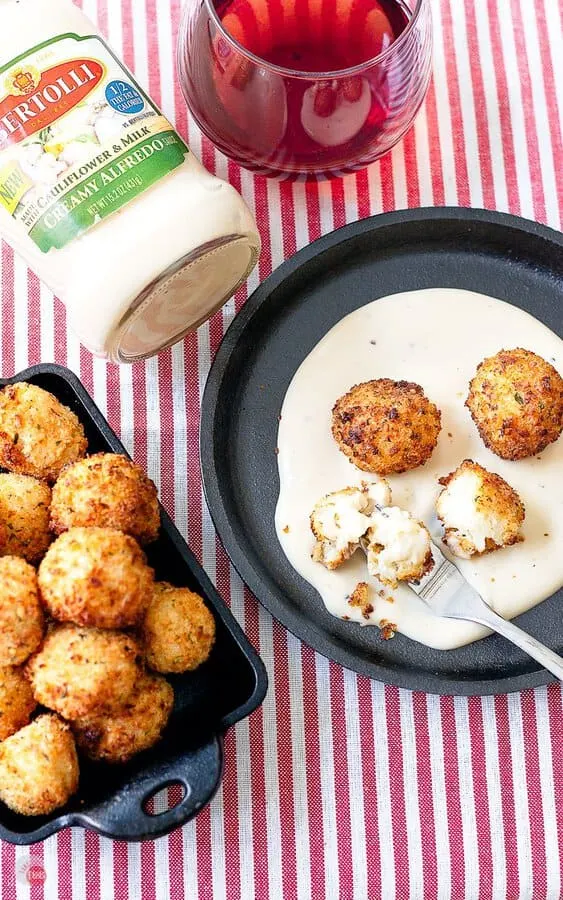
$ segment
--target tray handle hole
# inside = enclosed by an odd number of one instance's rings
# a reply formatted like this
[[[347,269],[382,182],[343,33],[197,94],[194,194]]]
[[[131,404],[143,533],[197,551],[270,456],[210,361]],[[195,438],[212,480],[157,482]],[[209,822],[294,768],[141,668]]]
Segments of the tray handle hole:
[[[172,781],[160,786],[146,797],[143,802],[143,810],[147,815],[156,816],[160,815],[173,809],[181,803],[187,794],[187,788],[181,781]]]

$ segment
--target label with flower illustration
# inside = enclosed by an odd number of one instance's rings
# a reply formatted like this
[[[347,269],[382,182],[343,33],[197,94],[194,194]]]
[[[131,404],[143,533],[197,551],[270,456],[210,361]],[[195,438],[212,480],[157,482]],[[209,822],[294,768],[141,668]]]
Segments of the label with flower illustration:
[[[65,34],[36,47],[0,68],[0,203],[22,226],[43,253],[62,248],[75,238],[125,205],[183,163],[189,149],[170,124],[98,36],[80,37],[74,34]]]

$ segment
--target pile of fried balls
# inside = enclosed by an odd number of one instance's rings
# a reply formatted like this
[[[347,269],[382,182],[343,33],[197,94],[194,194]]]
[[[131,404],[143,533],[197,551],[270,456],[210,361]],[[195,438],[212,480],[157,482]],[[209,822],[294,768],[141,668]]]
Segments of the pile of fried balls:
[[[17,383],[0,390],[0,467],[6,471],[0,474],[0,800],[15,812],[28,816],[45,815],[66,804],[79,787],[79,753],[94,761],[122,764],[159,741],[173,708],[174,692],[164,674],[192,671],[207,660],[215,640],[215,620],[200,596],[185,588],[157,582],[142,547],[158,539],[160,519],[156,487],[138,466],[121,455],[102,453],[87,456],[87,438],[78,417],[50,393],[30,383]]]

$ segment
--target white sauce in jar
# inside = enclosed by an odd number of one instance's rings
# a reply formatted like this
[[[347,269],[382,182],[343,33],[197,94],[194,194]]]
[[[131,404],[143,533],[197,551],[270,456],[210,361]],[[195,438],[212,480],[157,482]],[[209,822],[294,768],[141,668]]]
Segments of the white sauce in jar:
[[[206,171],[128,71],[103,41],[90,19],[70,0],[0,0],[0,233],[66,305],[71,323],[83,343],[95,354],[121,363],[145,358],[172,344],[212,315],[247,277],[258,259],[261,244],[253,217],[236,189]]]
[[[427,524],[435,540],[441,540],[442,528],[435,515],[434,503],[441,488],[437,480],[455,469],[467,457],[504,477],[519,494],[526,507],[524,542],[472,560],[454,559],[466,578],[500,614],[510,619],[544,600],[563,585],[563,437],[536,457],[514,462],[502,460],[485,447],[465,405],[469,383],[480,361],[502,349],[521,347],[534,351],[563,372],[563,341],[530,315],[507,303],[477,293],[448,289],[432,289],[399,294],[372,302],[344,318],[321,340],[298,369],[287,392],[282,409],[278,440],[279,454],[280,494],[276,514],[276,529],[281,546],[294,568],[318,591],[330,613],[362,625],[392,622],[402,634],[437,649],[453,649],[485,636],[488,630],[475,624],[435,617],[409,588],[385,589],[367,574],[365,556],[360,550],[338,570],[332,572],[310,559],[314,542],[308,520],[315,503],[328,492],[377,479],[352,465],[338,447],[331,434],[331,412],[336,399],[358,383],[384,377],[417,382],[442,412],[442,429],[432,457],[423,467],[390,478],[394,504],[407,509]],[[368,582],[373,611],[366,620],[359,608],[350,606],[347,599],[360,581]]]

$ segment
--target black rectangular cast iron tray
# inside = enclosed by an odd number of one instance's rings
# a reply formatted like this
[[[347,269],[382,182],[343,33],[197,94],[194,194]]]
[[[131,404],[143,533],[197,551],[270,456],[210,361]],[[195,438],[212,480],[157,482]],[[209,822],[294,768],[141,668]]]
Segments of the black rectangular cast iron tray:
[[[161,507],[161,531],[159,539],[147,548],[148,561],[155,569],[157,579],[188,587],[200,594],[214,613],[217,630],[216,642],[209,660],[195,672],[169,678],[175,693],[174,711],[163,738],[155,747],[122,766],[95,764],[82,760],[79,792],[66,807],[49,816],[27,817],[16,814],[0,802],[0,839],[19,844],[29,844],[39,841],[68,826],[81,826],[118,840],[135,841],[157,838],[186,823],[212,799],[222,778],[223,756],[222,736],[226,729],[247,716],[261,704],[267,691],[267,675],[262,662],[167,514]],[[106,451],[127,455],[126,451],[76,376],[65,368],[52,364],[42,364],[26,370],[9,379],[0,379],[0,386],[21,381],[32,383],[50,392],[76,413],[85,427],[90,453]],[[147,800],[164,788],[173,784],[181,786],[184,796],[176,807],[152,816],[146,809]]]

